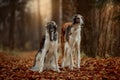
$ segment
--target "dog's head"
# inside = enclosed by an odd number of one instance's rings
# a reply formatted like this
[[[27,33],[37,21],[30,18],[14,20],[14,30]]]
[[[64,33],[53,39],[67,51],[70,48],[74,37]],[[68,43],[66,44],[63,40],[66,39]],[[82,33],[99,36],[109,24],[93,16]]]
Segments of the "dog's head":
[[[56,21],[50,21],[49,23],[48,21],[46,28],[47,26],[47,30],[48,32],[50,37],[50,41],[56,40],[56,38],[57,26],[55,22]]]
[[[79,15],[81,14],[77,14],[73,16],[73,24],[80,24],[80,25],[84,24],[83,20],[83,16]]]

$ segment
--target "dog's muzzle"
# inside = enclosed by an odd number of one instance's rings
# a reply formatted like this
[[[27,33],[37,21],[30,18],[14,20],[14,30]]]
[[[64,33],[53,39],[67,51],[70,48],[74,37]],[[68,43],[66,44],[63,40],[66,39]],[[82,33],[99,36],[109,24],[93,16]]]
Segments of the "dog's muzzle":
[[[53,41],[54,39],[54,31],[50,31],[50,41]]]
[[[73,19],[74,24],[76,24],[80,23],[80,18],[76,17]]]

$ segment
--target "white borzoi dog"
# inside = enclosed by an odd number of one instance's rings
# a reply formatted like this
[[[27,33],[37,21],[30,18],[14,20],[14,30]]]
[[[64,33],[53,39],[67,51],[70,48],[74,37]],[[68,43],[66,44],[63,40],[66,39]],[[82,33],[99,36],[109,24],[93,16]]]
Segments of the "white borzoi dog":
[[[60,69],[59,71],[58,60],[58,55],[57,51],[58,49],[58,37],[57,26],[55,22],[53,21],[49,22],[48,22],[46,26],[45,36],[43,38],[41,42],[39,51],[38,52],[35,57],[34,66],[30,69],[33,71],[37,71],[42,72],[44,70],[51,70],[58,71],[59,73]]]
[[[73,70],[74,64],[73,55],[73,51],[76,50],[74,51],[78,53],[76,53],[75,54],[76,58],[75,61],[77,68],[80,68],[80,50],[81,36],[81,30],[82,24],[84,24],[83,20],[81,15],[78,14],[74,16],[73,19],[73,23],[72,21],[71,25],[67,26],[65,29],[65,33],[64,37],[65,41],[64,48],[64,53],[63,58],[62,67],[67,67],[67,66],[72,70]]]

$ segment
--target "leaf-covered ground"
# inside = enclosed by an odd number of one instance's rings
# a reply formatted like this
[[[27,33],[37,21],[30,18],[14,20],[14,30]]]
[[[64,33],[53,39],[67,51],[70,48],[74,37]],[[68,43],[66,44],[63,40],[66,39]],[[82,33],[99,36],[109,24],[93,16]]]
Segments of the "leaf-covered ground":
[[[30,52],[22,53],[18,55],[11,55],[4,53],[1,52],[0,55],[0,80],[40,80],[49,79],[60,80],[58,79],[65,80],[73,79],[78,80],[76,79],[83,80],[119,80],[120,78],[120,58],[109,58],[105,59],[89,58],[82,58],[81,67],[80,69],[75,69],[72,71],[67,68],[60,68],[61,72],[59,73],[52,71],[45,71],[41,73],[35,72],[33,72],[29,70],[33,64],[35,53],[36,52]],[[61,62],[60,60],[59,63]]]

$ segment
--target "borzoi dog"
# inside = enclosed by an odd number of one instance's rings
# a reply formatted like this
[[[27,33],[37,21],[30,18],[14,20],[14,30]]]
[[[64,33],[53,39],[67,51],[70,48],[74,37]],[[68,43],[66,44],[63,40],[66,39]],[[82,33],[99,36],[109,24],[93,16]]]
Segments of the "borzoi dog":
[[[63,53],[64,51],[63,58],[62,67],[70,66],[68,67],[73,70],[74,65],[73,54],[73,50],[75,49],[77,53],[75,53],[75,56],[77,56],[75,60],[76,64],[77,64],[77,68],[80,68],[80,50],[81,36],[81,30],[82,24],[84,24],[83,20],[81,15],[78,14],[73,17],[73,22],[71,23],[67,23],[65,24],[67,26],[64,26],[62,27],[62,31],[65,31],[63,32],[62,33],[62,39],[65,39],[63,40],[62,41],[62,49],[64,45],[64,50]],[[67,25],[66,24],[69,24]]]
[[[30,70],[42,72],[44,70],[51,70],[58,71],[59,73],[60,69],[59,71],[58,60],[58,55],[57,51],[58,47],[58,37],[57,26],[55,22],[54,21],[48,22],[46,26],[46,30],[45,35],[42,40],[40,46],[40,48],[37,54],[36,55],[33,68]]]

